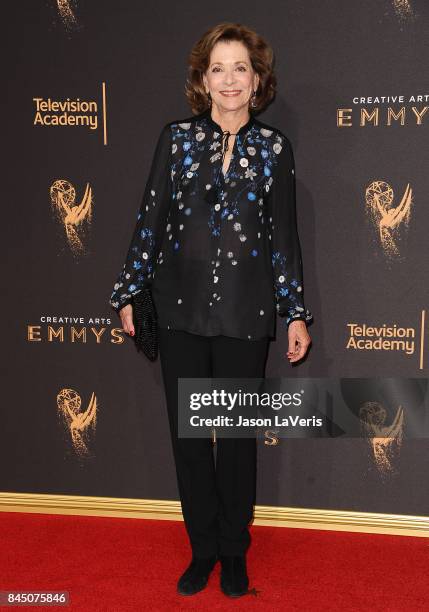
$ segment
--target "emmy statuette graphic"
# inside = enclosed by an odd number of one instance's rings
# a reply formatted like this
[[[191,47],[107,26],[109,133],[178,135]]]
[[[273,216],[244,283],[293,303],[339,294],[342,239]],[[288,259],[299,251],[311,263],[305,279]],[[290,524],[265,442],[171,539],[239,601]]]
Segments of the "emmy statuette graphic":
[[[378,180],[374,180],[366,189],[365,195],[366,205],[366,210],[371,219],[374,226],[378,229],[380,242],[383,252],[388,259],[398,259],[401,255],[398,243],[401,237],[402,226],[405,226],[405,232],[408,228],[410,219],[412,199],[412,189],[408,183],[401,200],[397,206],[393,206],[394,194],[392,187],[386,182]]]
[[[91,224],[92,215],[92,208],[93,200],[91,188],[87,182],[84,195],[80,204],[76,204],[76,191],[73,185],[69,181],[62,179],[57,179],[50,187],[51,206],[58,220],[64,227],[68,243],[71,250],[74,255],[84,254],[85,250],[83,240],[84,230],[83,223]]]
[[[396,471],[394,463],[399,453],[403,438],[404,414],[402,406],[398,406],[394,419],[390,425],[385,425],[386,421],[387,413],[386,409],[378,402],[369,402],[364,402],[359,411],[359,416],[362,429],[373,452],[375,463],[381,473],[393,473]]]
[[[97,413],[97,398],[93,392],[89,402],[85,411],[81,412],[82,402],[80,395],[74,389],[62,389],[57,396],[57,406],[58,412],[62,419],[66,431],[70,433],[72,443],[75,453],[81,457],[89,455],[88,440],[90,427],[95,432]]]

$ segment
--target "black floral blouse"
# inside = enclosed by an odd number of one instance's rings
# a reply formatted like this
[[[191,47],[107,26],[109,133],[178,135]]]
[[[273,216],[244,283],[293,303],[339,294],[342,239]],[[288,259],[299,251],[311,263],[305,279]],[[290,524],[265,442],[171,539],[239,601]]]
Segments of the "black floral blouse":
[[[296,229],[294,160],[291,144],[283,133],[251,116],[247,124],[240,128],[234,141],[231,160],[225,175],[222,170],[223,158],[229,144],[229,135],[212,118],[209,110],[184,120],[168,123],[161,131],[125,263],[115,285],[109,303],[117,312],[145,287],[151,287],[160,327],[187,331],[205,336],[223,335],[252,340],[268,336],[275,338],[276,310],[287,326],[295,319],[310,321],[313,314],[304,306],[300,242]]]

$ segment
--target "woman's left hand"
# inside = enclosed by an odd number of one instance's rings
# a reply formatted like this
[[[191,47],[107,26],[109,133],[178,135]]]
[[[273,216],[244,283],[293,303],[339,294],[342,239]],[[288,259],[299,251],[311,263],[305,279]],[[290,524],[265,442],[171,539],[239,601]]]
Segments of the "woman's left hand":
[[[291,321],[288,327],[288,343],[289,341],[288,351],[286,355],[290,362],[290,363],[298,361],[304,357],[311,343],[311,339],[307,331],[307,327],[305,321],[301,320]]]

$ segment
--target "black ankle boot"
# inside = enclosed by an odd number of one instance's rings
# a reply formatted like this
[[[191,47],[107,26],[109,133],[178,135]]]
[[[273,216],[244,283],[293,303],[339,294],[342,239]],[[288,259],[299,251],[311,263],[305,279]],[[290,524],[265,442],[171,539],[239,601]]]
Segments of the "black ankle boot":
[[[180,595],[192,595],[204,589],[207,584],[209,576],[217,561],[217,555],[207,558],[203,558],[193,557],[191,563],[180,578],[177,584],[177,590]]]
[[[219,557],[221,564],[221,581],[220,579],[221,588],[224,594],[231,597],[238,597],[247,593],[249,581],[246,566],[246,558],[244,554],[235,556],[225,555],[220,555]]]

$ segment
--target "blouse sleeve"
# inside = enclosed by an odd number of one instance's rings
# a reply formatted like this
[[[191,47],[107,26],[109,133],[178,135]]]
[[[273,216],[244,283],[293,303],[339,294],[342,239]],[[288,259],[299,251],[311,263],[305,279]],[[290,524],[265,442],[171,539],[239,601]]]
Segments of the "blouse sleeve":
[[[170,209],[172,192],[171,167],[171,131],[168,123],[162,130],[157,143],[149,175],[146,184],[141,205],[138,214],[137,219],[123,267],[114,286],[109,303],[116,312],[133,301],[133,296],[151,285],[154,268],[161,246],[168,214]]]
[[[273,171],[273,179],[268,197],[269,233],[271,244],[271,251],[274,280],[274,289],[277,311],[280,317],[284,317],[287,328],[293,320],[301,319],[307,322],[313,318],[312,313],[304,306],[301,251],[297,229],[296,212],[295,179],[295,171],[293,151],[290,143],[286,136],[282,135],[277,137],[277,141],[273,146],[274,154],[277,158]]]

